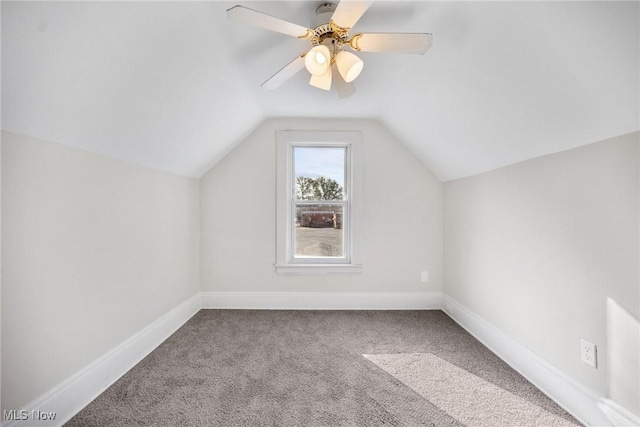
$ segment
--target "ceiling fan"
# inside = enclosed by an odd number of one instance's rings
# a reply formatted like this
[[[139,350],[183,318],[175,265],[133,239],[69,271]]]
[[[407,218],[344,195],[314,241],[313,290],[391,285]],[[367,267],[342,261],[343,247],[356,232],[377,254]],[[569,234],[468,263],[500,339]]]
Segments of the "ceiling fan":
[[[234,21],[310,41],[312,47],[308,51],[301,54],[261,85],[267,89],[275,89],[305,67],[311,75],[309,85],[329,91],[334,81],[339,97],[344,98],[356,91],[352,83],[363,69],[363,61],[345,48],[358,52],[392,52],[412,54],[425,54],[432,44],[432,34],[426,33],[357,33],[351,36],[349,32],[373,2],[373,0],[343,0],[338,3],[321,3],[316,10],[314,29],[286,21],[268,14],[238,5],[227,10],[228,18]]]

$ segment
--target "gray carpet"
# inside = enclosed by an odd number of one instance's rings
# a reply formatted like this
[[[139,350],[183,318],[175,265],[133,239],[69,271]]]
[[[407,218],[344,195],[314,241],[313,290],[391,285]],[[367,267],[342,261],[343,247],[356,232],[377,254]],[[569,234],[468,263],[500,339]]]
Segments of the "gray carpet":
[[[65,425],[70,426],[373,426],[581,425],[440,311],[298,311],[202,310],[172,336]]]

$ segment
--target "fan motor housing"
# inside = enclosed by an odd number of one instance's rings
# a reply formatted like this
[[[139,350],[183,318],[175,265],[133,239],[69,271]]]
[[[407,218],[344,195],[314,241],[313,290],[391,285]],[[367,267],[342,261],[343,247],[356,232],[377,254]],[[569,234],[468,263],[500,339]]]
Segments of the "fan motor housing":
[[[337,48],[341,48],[344,44],[348,42],[347,32],[336,32],[330,23],[331,18],[336,8],[336,4],[334,3],[325,2],[319,5],[316,10],[316,15],[314,21],[314,36],[310,39],[313,46],[324,45],[330,45],[335,44]]]
[[[329,23],[328,23],[317,26],[314,30],[314,35],[311,39],[311,43],[315,46],[323,44],[330,44],[334,41],[337,47],[341,47],[348,42],[347,33],[342,33],[334,32],[334,31]]]

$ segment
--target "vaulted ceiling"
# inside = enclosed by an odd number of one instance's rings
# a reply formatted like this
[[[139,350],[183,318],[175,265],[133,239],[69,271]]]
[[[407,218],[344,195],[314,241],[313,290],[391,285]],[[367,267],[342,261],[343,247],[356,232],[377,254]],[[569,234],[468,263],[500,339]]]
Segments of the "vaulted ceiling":
[[[308,42],[231,22],[224,12],[236,2],[2,2],[2,129],[76,147],[134,163],[187,176],[200,177],[267,117],[296,117],[374,118],[381,121],[442,180],[449,180],[639,130],[639,101],[640,3],[634,2],[375,2],[353,30],[368,32],[431,32],[434,36],[433,48],[424,56],[371,53],[359,53],[365,64],[352,97],[340,100],[334,91],[326,92],[309,86],[305,69],[275,91],[263,90],[260,84],[310,46]],[[238,2],[244,5],[309,27],[318,2]]]

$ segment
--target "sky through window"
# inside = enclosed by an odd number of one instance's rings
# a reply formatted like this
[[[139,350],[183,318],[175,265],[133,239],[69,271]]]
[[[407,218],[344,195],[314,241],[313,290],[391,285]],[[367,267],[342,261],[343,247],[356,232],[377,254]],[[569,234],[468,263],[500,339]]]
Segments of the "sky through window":
[[[314,147],[294,147],[295,175],[297,177],[306,177],[315,178],[323,176],[334,180],[344,188],[344,175],[345,149],[341,147],[340,148]]]

